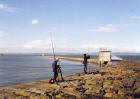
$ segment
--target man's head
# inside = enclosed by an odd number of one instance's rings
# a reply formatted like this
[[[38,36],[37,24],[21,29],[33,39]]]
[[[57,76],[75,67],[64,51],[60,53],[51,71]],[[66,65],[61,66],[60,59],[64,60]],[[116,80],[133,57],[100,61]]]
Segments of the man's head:
[[[86,56],[86,54],[83,55]]]
[[[59,58],[55,58],[55,61],[58,62],[59,60]]]

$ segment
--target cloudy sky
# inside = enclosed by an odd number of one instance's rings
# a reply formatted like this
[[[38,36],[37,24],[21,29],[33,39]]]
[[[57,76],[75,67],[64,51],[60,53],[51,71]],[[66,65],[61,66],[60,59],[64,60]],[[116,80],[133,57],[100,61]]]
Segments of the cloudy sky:
[[[5,53],[19,53],[51,52],[50,34],[52,34],[56,52],[84,52],[88,51],[91,52],[95,52],[99,50],[99,48],[108,48],[115,52],[140,52],[140,0],[0,0],[0,52]]]

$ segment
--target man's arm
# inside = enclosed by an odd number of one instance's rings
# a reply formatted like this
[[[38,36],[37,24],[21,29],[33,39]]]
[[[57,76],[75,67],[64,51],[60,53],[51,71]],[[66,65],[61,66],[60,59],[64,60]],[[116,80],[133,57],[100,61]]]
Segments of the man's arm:
[[[89,56],[88,54],[87,59],[90,59],[90,55]]]

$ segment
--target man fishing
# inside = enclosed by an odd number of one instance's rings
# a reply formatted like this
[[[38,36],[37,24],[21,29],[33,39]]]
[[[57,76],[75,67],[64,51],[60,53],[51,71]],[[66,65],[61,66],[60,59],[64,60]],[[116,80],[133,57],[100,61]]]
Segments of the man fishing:
[[[56,78],[58,77],[58,68],[60,68],[58,64],[59,60],[57,57],[52,64],[52,66],[54,74],[54,82],[56,82]]]
[[[63,76],[62,74],[60,65],[58,65],[59,59],[57,57],[52,64],[52,66],[54,74],[54,80],[53,78],[54,82],[57,82],[57,80],[56,80],[58,76],[58,73],[60,73],[62,81],[64,81]]]
[[[84,73],[87,74],[87,63],[89,58],[90,60],[90,55],[84,54],[84,62],[83,60],[84,68]]]
[[[61,68],[58,64],[59,60],[58,58],[55,58],[55,53],[53,44],[52,35],[49,37],[51,37],[52,49],[53,50],[54,62],[53,61],[52,66],[54,74],[54,80],[53,78],[54,82],[57,82],[57,80],[56,80],[58,76],[58,73],[60,73],[62,80],[63,81],[64,81],[62,73]]]

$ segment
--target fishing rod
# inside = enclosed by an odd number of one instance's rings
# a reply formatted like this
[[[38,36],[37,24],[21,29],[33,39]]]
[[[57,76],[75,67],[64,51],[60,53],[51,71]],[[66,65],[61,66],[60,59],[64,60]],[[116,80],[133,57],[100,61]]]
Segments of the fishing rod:
[[[52,35],[50,35],[51,42],[52,48],[54,59],[55,61],[55,57],[54,46],[52,38]]]

